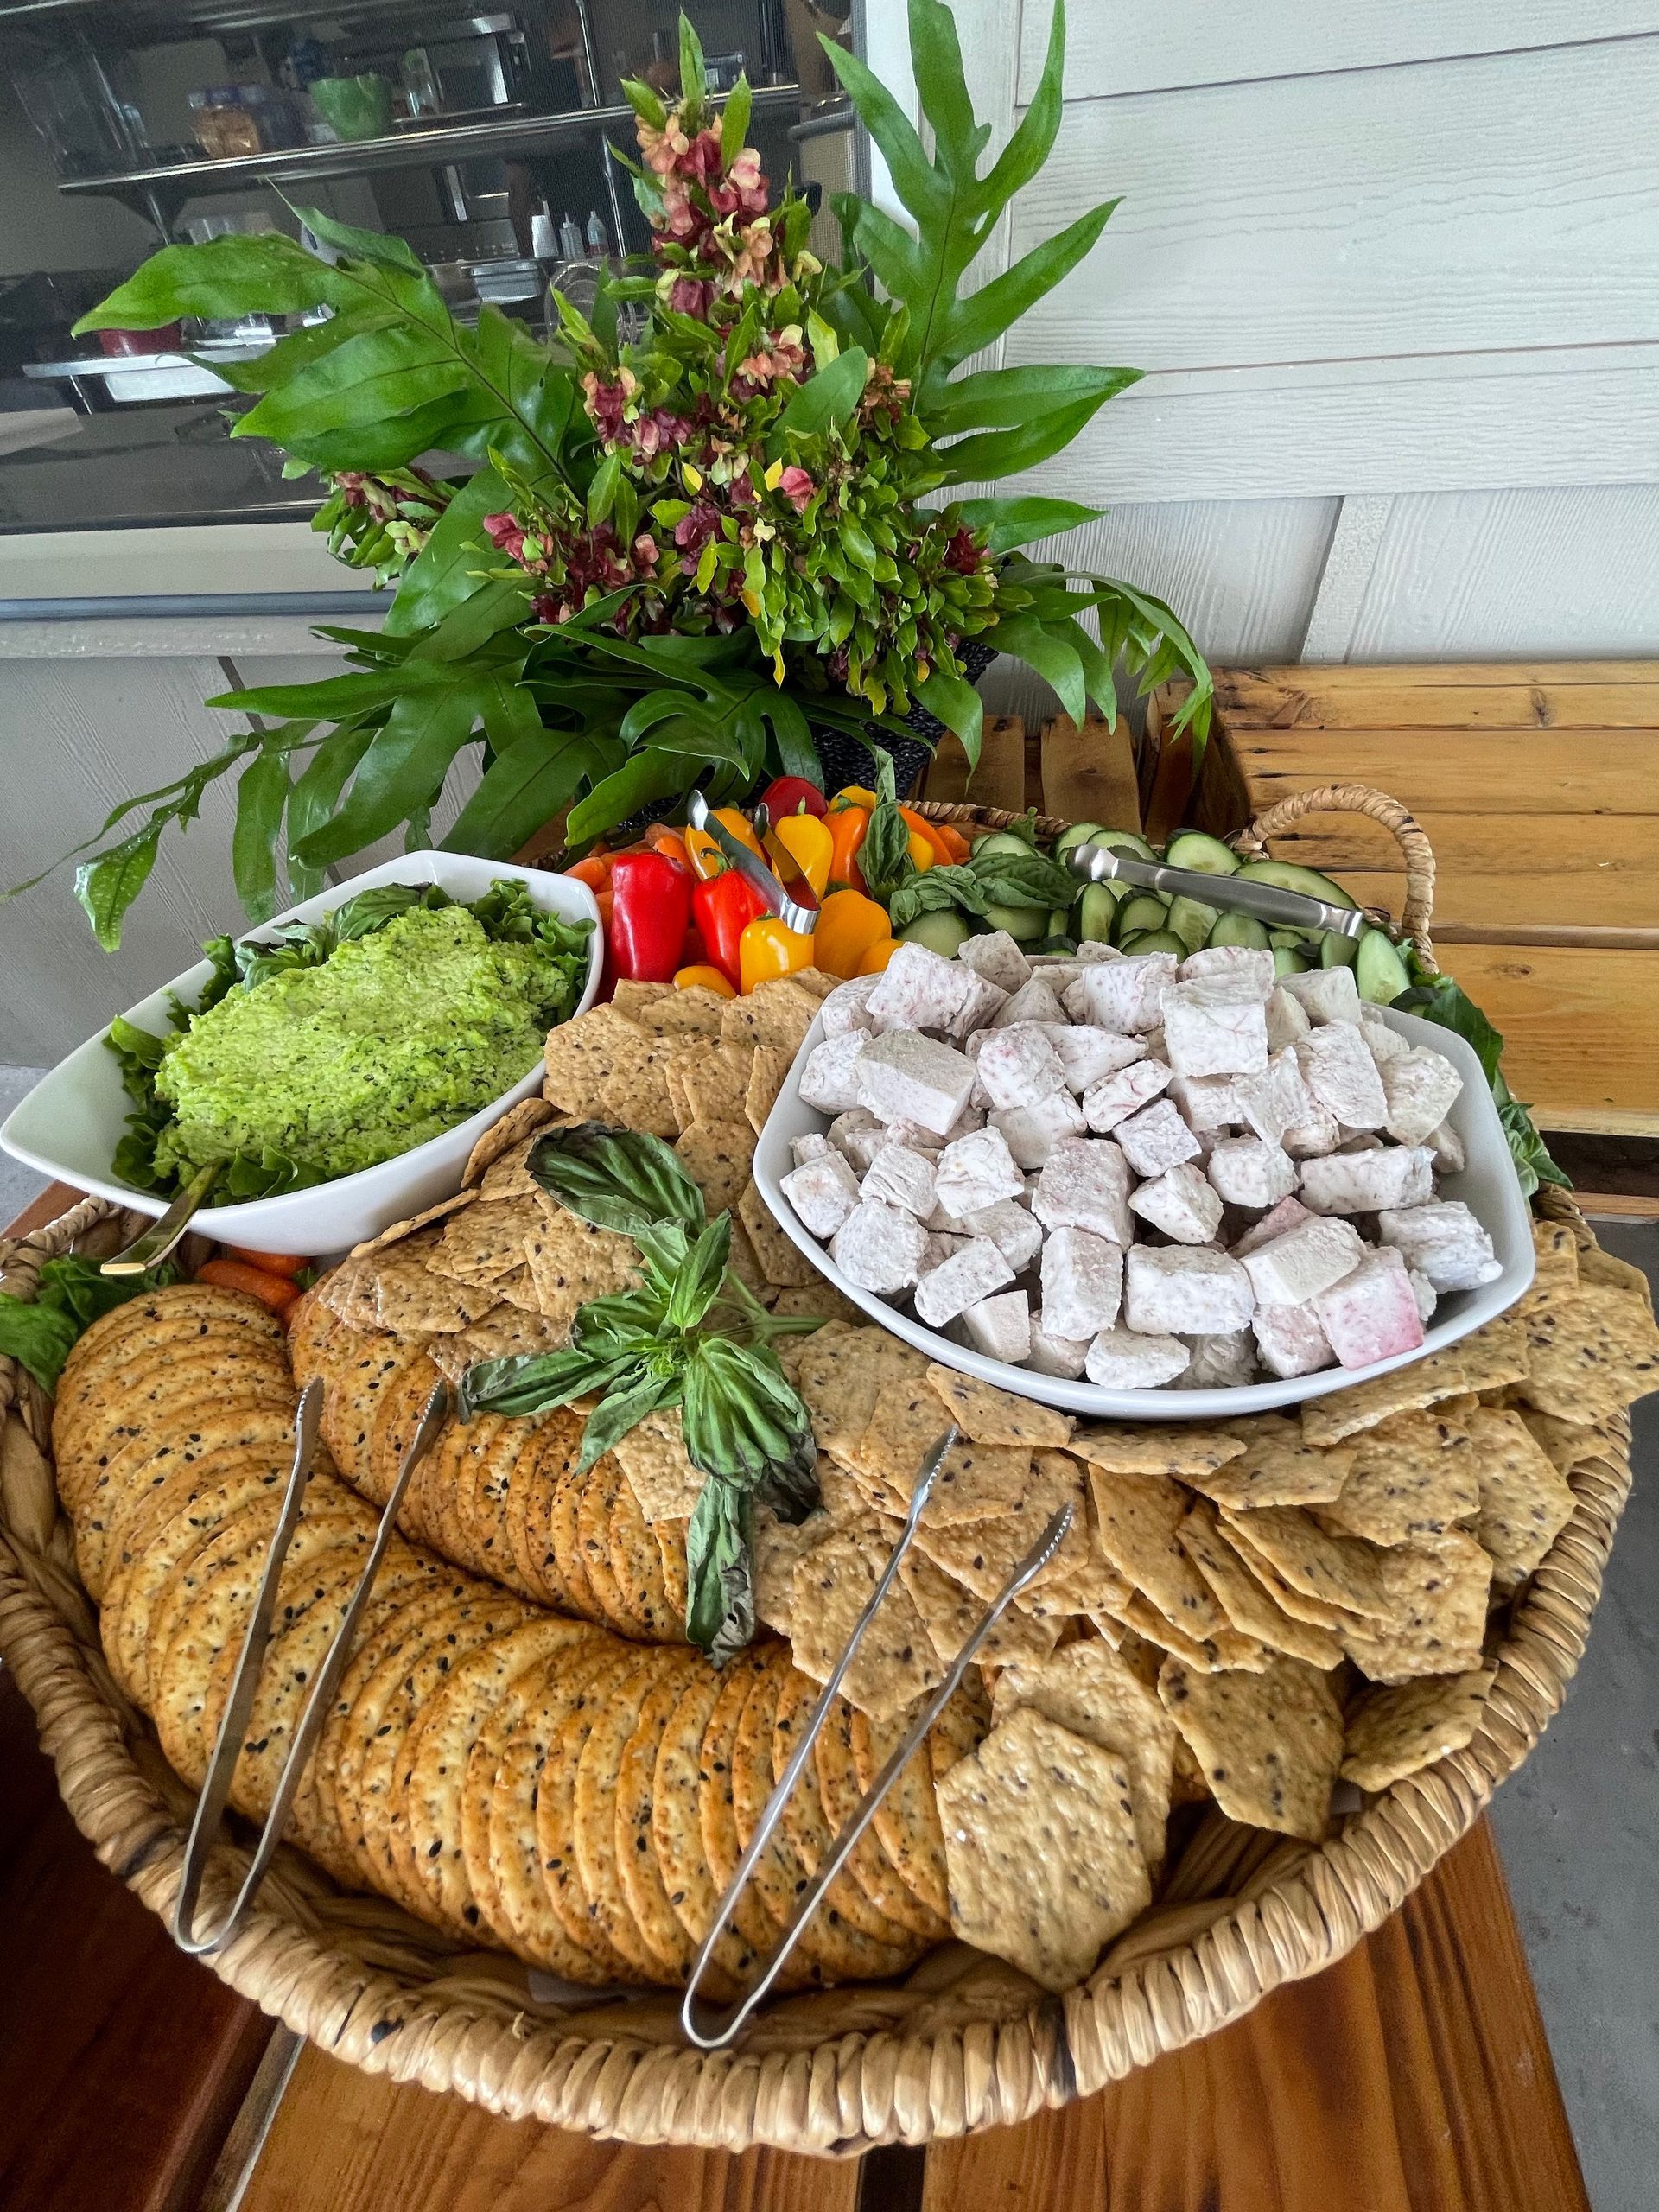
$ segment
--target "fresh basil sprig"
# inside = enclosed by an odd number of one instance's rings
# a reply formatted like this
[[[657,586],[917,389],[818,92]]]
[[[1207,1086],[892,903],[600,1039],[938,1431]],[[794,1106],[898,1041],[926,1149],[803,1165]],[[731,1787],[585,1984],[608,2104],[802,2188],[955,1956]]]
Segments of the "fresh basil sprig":
[[[637,1287],[586,1301],[576,1312],[568,1349],[477,1363],[461,1378],[458,1403],[463,1421],[479,1411],[527,1415],[595,1395],[575,1466],[583,1472],[648,1414],[679,1406],[687,1456],[707,1478],[687,1529],[689,1638],[720,1662],[744,1647],[753,1636],[753,1514],[757,1496],[788,1521],[798,1521],[818,1503],[810,1415],[769,1348],[772,1338],[819,1326],[811,1317],[773,1318],[729,1268],[731,1214],[706,1220],[702,1193],[664,1142],[645,1133],[587,1122],[549,1133],[529,1156],[531,1177],[579,1217],[635,1238],[645,1279]]]
[[[1046,909],[1070,905],[1079,889],[1079,880],[1065,866],[1034,851],[1022,855],[1005,850],[980,853],[961,865],[936,867],[903,880],[888,900],[891,922],[895,932],[923,913],[952,909],[982,918],[992,906]]]
[[[898,810],[895,773],[891,756],[884,748],[872,744],[868,748],[877,762],[876,803],[858,854],[858,867],[871,897],[885,901],[916,872],[908,851],[910,831]]]

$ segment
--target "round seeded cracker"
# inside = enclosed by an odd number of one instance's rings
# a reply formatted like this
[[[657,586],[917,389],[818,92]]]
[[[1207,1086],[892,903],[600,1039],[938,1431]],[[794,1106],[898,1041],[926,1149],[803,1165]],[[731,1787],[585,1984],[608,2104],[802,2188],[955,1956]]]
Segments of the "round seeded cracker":
[[[632,1918],[673,1984],[684,1985],[697,1950],[671,1904],[656,1853],[652,1834],[654,1772],[664,1732],[698,1664],[687,1653],[677,1664],[661,1670],[639,1707],[638,1717],[621,1749],[617,1767],[613,1829],[617,1873]],[[728,2001],[737,1991],[713,1960],[708,1985],[719,2001]]]
[[[815,1763],[810,1760],[785,1805],[781,1821],[785,1834],[809,1877],[815,1877],[834,1845],[836,1834],[826,1816],[817,1783]],[[820,1911],[837,1914],[853,1929],[892,1948],[903,1948],[912,1939],[909,1928],[889,1918],[874,1904],[849,1867],[842,1869],[830,1885]],[[801,1732],[808,1726],[822,1688],[792,1667],[784,1677],[773,1711],[771,1761],[773,1784],[780,1781]]]
[[[646,1976],[648,1951],[640,1937],[625,1952],[606,1932],[582,1875],[575,1845],[575,1791],[580,1758],[590,1732],[623,1689],[630,1675],[644,1662],[638,1647],[613,1646],[580,1687],[556,1686],[545,1708],[550,1722],[537,1789],[535,1815],[536,1839],[543,1882],[555,1914],[569,1940],[588,1954],[608,1980],[633,1983]]]
[[[580,1445],[582,1421],[568,1408],[557,1408],[536,1424],[520,1423],[528,1432],[505,1470],[502,1520],[515,1572],[515,1584],[536,1599],[568,1613],[586,1618],[585,1609],[574,1603],[552,1549],[549,1515],[556,1490]]]
[[[280,1352],[251,1332],[231,1325],[219,1332],[202,1334],[191,1331],[173,1345],[144,1344],[134,1362],[110,1376],[105,1394],[89,1407],[60,1446],[59,1423],[54,1426],[54,1448],[61,1497],[78,1523],[85,1517],[97,1482],[111,1462],[133,1439],[148,1436],[159,1444],[175,1426],[176,1416],[223,1395],[232,1377],[293,1397]]]
[[[696,1948],[706,1939],[721,1902],[702,1840],[700,1815],[701,1760],[706,1734],[728,1676],[707,1665],[694,1669],[663,1731],[652,1772],[650,1797],[652,1849],[669,1904],[690,1943]],[[769,1944],[773,1931],[756,1897],[746,1891],[735,1923],[724,1929],[711,1960],[710,1993],[723,1998],[743,1990],[752,1979],[760,1955],[756,1946]],[[792,1960],[781,1980],[782,1987],[800,1987],[807,1978],[803,1968]]]
[[[651,1526],[645,1521],[630,1483],[625,1479],[616,1484],[607,1530],[609,1561],[634,1633],[645,1642],[658,1643],[683,1642],[683,1606],[677,1611],[671,1605],[663,1573],[662,1553]]]
[[[512,1677],[483,1721],[476,1738],[466,1754],[460,1802],[459,1835],[466,1876],[478,1916],[478,1924],[511,1948],[513,1942],[512,1923],[505,1911],[491,1857],[491,1820],[494,1785],[506,1753],[534,1700],[539,1698],[554,1670],[564,1665],[580,1663],[585,1654],[580,1650],[532,1662]]]
[[[623,1752],[653,1689],[677,1680],[686,1661],[677,1651],[640,1652],[638,1663],[618,1679],[609,1694],[590,1711],[569,1717],[562,1736],[575,1736],[575,1751],[564,1749],[563,1762],[575,1764],[570,1824],[578,1876],[594,1923],[614,1950],[628,1962],[632,1978],[656,1983],[671,1978],[671,1971],[633,1916],[618,1864],[620,1845],[617,1792]]]
[[[949,1923],[925,1903],[906,1885],[872,1826],[861,1839],[848,1863],[849,1871],[879,1910],[910,1934],[933,1943],[946,1939]],[[852,1745],[853,1708],[837,1697],[813,1748],[823,1814],[832,1833],[838,1834],[855,1813],[862,1799]]]

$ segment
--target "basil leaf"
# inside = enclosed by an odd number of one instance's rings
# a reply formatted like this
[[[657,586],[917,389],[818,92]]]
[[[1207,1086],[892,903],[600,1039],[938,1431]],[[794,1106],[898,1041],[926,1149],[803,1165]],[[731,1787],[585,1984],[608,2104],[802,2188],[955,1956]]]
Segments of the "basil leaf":
[[[689,1522],[686,1535],[688,1593],[686,1625],[689,1640],[720,1664],[736,1655],[753,1639],[755,1623],[753,1579],[753,1515],[749,1497],[713,1476],[705,1484]]]
[[[598,1225],[636,1236],[672,1221],[700,1233],[705,1218],[702,1194],[666,1143],[645,1133],[588,1122],[545,1135],[529,1157],[532,1179],[575,1214]]]
[[[666,1309],[665,1324],[670,1330],[686,1331],[701,1322],[721,1292],[730,1253],[732,1226],[730,1212],[722,1211],[702,1233],[688,1251],[677,1274]]]
[[[891,926],[895,934],[923,913],[957,910],[981,918],[992,900],[967,866],[941,865],[905,879],[888,900]]]
[[[482,1410],[510,1414],[529,1414],[560,1407],[591,1390],[604,1388],[636,1360],[634,1352],[606,1359],[580,1344],[550,1353],[512,1356],[474,1363],[463,1374],[457,1393],[457,1411],[464,1422]]]
[[[1064,865],[1033,852],[1027,858],[1005,850],[976,857],[965,864],[984,899],[991,904],[1035,908],[1069,906],[1081,888],[1080,880]]]
[[[653,1371],[637,1376],[637,1368],[618,1376],[611,1389],[588,1417],[575,1471],[584,1473],[618,1441],[649,1414],[675,1402],[681,1388],[677,1376]]]

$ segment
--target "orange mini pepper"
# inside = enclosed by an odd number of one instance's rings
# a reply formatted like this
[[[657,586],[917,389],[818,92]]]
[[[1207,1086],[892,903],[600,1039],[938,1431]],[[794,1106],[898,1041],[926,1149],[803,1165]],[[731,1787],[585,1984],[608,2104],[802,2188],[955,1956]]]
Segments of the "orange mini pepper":
[[[899,949],[900,941],[889,937],[871,945],[859,963],[856,973],[860,976],[874,976],[883,972]]]
[[[773,839],[795,861],[820,899],[824,896],[830,878],[834,847],[833,834],[825,819],[805,812],[783,817],[773,824],[769,842]]]
[[[660,852],[675,865],[688,869],[690,863],[684,833],[666,823],[654,823],[648,825],[645,833],[645,842],[652,849]]]
[[[608,887],[610,870],[609,861],[592,854],[563,871],[572,878],[584,884],[597,894]]]
[[[814,936],[790,931],[779,918],[767,915],[747,925],[739,941],[740,988],[746,995],[762,982],[784,978],[814,963]]]
[[[683,842],[693,873],[702,880],[719,874],[728,864],[711,835],[690,825],[683,834]],[[713,818],[757,856],[764,860],[766,856],[747,818],[737,808],[723,807],[714,810]]]
[[[826,973],[849,979],[859,974],[859,963],[871,946],[889,938],[891,926],[886,910],[857,889],[845,888],[832,892],[823,903],[814,939],[816,964]]]
[[[705,989],[721,998],[734,998],[737,995],[734,986],[719,969],[710,964],[699,963],[684,967],[677,971],[672,980],[674,988],[680,990],[696,988]]]
[[[861,805],[834,808],[825,819],[831,833],[831,854],[828,880],[830,884],[848,885],[862,893],[866,888],[855,858],[868,829],[870,812]]]

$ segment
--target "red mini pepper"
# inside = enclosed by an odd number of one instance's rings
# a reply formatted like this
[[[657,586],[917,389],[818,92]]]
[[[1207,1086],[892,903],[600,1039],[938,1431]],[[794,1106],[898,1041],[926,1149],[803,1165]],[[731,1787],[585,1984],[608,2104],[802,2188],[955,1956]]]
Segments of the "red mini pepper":
[[[690,915],[692,882],[689,874],[657,850],[618,855],[611,865],[613,902],[608,936],[618,976],[623,979],[668,982],[683,963],[682,956]]]
[[[821,817],[826,813],[828,803],[823,792],[804,778],[793,776],[779,776],[769,784],[761,798],[774,824],[783,817],[802,811]]]
[[[736,988],[741,981],[740,939],[747,924],[766,912],[764,899],[743,875],[729,870],[697,882],[692,893],[692,912],[709,960],[720,968]]]

